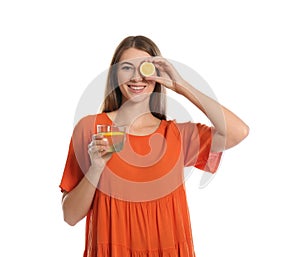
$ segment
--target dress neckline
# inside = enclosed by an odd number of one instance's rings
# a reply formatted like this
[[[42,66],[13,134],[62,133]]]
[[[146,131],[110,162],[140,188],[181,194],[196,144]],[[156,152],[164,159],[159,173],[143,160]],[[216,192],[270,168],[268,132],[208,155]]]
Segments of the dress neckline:
[[[126,133],[128,136],[133,137],[139,138],[152,136],[154,134],[160,133],[166,121],[165,120],[161,120],[159,124],[156,129],[152,132],[148,134],[143,135],[139,135]],[[110,117],[109,117],[107,113],[104,112],[103,114],[105,114],[105,115],[112,125],[114,123]]]

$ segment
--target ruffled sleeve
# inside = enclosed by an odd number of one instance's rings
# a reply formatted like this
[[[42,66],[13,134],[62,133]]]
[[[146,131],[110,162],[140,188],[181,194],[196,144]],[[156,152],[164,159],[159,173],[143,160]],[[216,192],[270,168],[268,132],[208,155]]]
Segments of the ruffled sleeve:
[[[74,128],[72,137],[70,141],[68,154],[63,174],[60,185],[61,191],[65,191],[70,192],[80,181],[84,175],[87,171],[90,165],[90,161],[88,153],[88,145],[91,140],[94,128],[95,119],[91,116],[87,116],[79,121],[75,128]]]
[[[216,172],[219,165],[222,154],[222,152],[216,152],[218,153],[211,152],[211,147],[213,132],[213,128],[203,124],[187,122],[188,123],[181,123],[177,124],[179,129],[182,141],[182,149],[184,157],[184,166],[194,166],[199,169],[209,172],[214,173]]]

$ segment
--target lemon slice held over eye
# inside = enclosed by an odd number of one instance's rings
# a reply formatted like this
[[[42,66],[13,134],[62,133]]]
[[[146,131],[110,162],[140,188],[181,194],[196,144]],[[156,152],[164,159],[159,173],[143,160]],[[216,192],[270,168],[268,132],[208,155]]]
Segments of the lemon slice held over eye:
[[[142,75],[146,77],[146,76],[150,76],[154,74],[155,72],[155,67],[153,63],[149,62],[143,62],[140,67],[140,72]]]

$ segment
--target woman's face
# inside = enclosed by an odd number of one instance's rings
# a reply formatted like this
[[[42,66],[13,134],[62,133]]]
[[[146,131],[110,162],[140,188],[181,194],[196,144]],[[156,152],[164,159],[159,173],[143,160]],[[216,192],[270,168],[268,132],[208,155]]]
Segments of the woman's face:
[[[153,91],[155,86],[155,81],[148,81],[143,78],[140,73],[139,68],[142,62],[151,56],[147,52],[134,48],[130,48],[125,50],[121,56],[120,60],[118,64],[118,80],[122,96],[123,103],[128,100],[138,102],[143,101],[150,97],[150,95]]]

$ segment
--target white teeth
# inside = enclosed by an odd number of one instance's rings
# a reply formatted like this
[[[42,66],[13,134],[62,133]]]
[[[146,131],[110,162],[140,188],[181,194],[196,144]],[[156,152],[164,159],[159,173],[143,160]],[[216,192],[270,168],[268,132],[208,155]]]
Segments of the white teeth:
[[[134,90],[141,90],[145,88],[143,87],[129,86]]]

